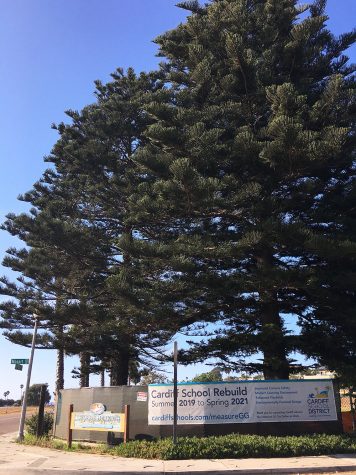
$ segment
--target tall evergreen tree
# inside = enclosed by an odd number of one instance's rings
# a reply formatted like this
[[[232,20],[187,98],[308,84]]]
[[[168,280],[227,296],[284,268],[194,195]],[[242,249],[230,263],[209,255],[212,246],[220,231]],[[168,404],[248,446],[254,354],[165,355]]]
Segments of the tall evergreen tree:
[[[44,325],[50,332],[42,334],[40,345],[64,349],[69,353],[86,353],[82,374],[109,367],[112,384],[127,384],[130,362],[149,357],[179,328],[207,337],[184,354],[187,361],[214,358],[235,369],[263,371],[266,378],[287,378],[293,367],[293,355],[296,350],[346,374],[355,363],[355,211],[354,122],[355,102],[353,70],[343,52],[354,42],[354,33],[335,38],[325,27],[325,1],[321,0],[300,8],[295,0],[213,0],[204,6],[193,0],[180,5],[193,12],[186,23],[158,38],[161,56],[166,58],[158,73],[136,75],[119,69],[107,85],[97,82],[97,103],[78,111],[67,111],[72,123],[55,126],[61,136],[47,159],[53,166],[23,199],[34,207],[29,215],[9,215],[4,228],[24,241],[29,248],[21,250],[10,249],[5,264],[22,274],[17,285],[3,278],[0,292],[18,300],[3,303],[0,308],[9,339],[27,345],[29,337],[21,332],[29,325],[31,313],[40,307]],[[285,323],[292,317],[299,330],[291,332]],[[262,353],[261,364],[245,357],[257,358]]]
[[[195,326],[198,335],[204,335],[200,328],[214,329],[209,336],[186,352],[187,361],[212,357],[235,369],[263,372],[267,379],[288,378],[293,366],[293,354],[298,351],[328,363],[332,362],[332,345],[318,345],[314,340],[333,330],[332,342],[345,335],[351,361],[355,362],[354,342],[355,328],[355,273],[354,214],[345,218],[348,200],[355,197],[354,165],[355,105],[353,71],[344,52],[355,40],[354,33],[334,37],[326,28],[325,1],[318,0],[309,6],[298,6],[296,0],[214,0],[202,7],[195,1],[180,4],[192,12],[187,22],[159,37],[160,56],[167,58],[161,65],[167,87],[152,93],[148,110],[155,122],[146,129],[147,142],[134,153],[134,159],[141,168],[141,182],[131,197],[127,223],[134,226],[139,236],[133,243],[123,243],[140,261],[152,293],[162,296],[162,309],[178,327]],[[299,329],[291,332],[286,324],[291,317]],[[262,363],[255,361],[261,352]],[[341,305],[346,297],[347,309]]]
[[[54,126],[61,136],[47,159],[55,168],[46,171],[41,180],[22,199],[34,206],[30,215],[9,215],[4,226],[8,231],[25,241],[30,250],[10,250],[4,264],[22,273],[19,287],[4,279],[1,292],[17,299],[17,303],[9,302],[2,306],[3,326],[8,327],[7,336],[15,342],[24,343],[24,335],[18,332],[27,323],[28,301],[43,314],[50,314],[44,325],[53,333],[49,337],[52,347],[60,341],[53,328],[67,326],[62,343],[67,354],[82,354],[81,384],[86,384],[90,368],[88,359],[90,355],[105,361],[109,360],[113,385],[127,384],[130,359],[137,357],[139,347],[154,349],[161,344],[163,334],[157,327],[154,334],[154,320],[145,314],[132,285],[130,257],[128,253],[124,254],[116,242],[119,237],[126,236],[130,239],[131,229],[123,225],[123,215],[126,211],[126,196],[130,181],[130,170],[133,166],[131,155],[142,140],[142,132],[148,120],[142,109],[143,95],[159,86],[157,74],[136,76],[131,69],[126,75],[119,69],[113,76],[113,82],[106,85],[97,82],[97,103],[87,107],[81,112],[67,111],[73,123]],[[66,303],[54,312],[53,304],[43,305],[55,297]],[[147,320],[136,321],[139,315]]]

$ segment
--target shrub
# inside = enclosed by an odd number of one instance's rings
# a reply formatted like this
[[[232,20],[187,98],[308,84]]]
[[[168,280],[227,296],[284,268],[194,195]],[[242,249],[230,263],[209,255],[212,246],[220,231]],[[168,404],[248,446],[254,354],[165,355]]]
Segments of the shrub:
[[[191,437],[179,438],[177,445],[173,445],[172,439],[163,439],[152,442],[148,441],[133,441],[127,444],[121,444],[114,449],[118,456],[166,460],[173,459],[242,458],[275,457],[284,457],[308,455],[324,455],[340,453],[356,453],[356,439],[342,435],[330,435],[320,434],[304,436],[288,436],[282,437],[232,434],[225,436],[215,436],[203,438]]]
[[[33,415],[26,419],[25,423],[28,433],[32,435],[36,435],[38,420],[38,414],[33,414]],[[43,436],[48,436],[53,427],[54,419],[53,414],[49,413],[44,413],[43,428]]]
[[[254,458],[287,457],[313,455],[356,454],[356,438],[346,435],[330,435],[320,434],[300,436],[267,436],[232,434],[224,436],[214,436],[203,438],[191,437],[193,438],[183,437],[178,439],[178,443],[174,446],[171,438],[162,439],[154,441],[133,441],[113,447],[101,445],[91,445],[80,443],[73,443],[72,449],[68,449],[66,442],[47,438],[37,438],[27,435],[23,443],[33,445],[58,449],[100,454],[106,454],[114,456],[167,460],[192,459]]]

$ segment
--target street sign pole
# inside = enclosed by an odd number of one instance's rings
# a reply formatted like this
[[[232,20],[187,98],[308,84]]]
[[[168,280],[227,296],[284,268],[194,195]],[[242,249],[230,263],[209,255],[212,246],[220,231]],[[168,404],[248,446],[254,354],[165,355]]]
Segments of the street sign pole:
[[[173,394],[173,444],[177,444],[177,418],[178,398],[177,377],[177,356],[178,350],[177,343],[175,340],[174,345],[174,353],[173,357],[174,365]]]
[[[24,428],[26,415],[27,403],[27,397],[30,384],[32,368],[35,346],[37,330],[38,322],[38,316],[34,314],[34,321],[35,319],[33,334],[30,357],[27,375],[27,379],[23,398],[21,414],[20,422],[19,426],[18,439],[21,442],[24,438]]]

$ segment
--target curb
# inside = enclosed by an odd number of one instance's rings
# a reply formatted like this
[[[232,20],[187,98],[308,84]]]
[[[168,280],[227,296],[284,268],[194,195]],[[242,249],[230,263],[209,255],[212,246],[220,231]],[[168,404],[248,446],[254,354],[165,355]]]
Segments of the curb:
[[[243,475],[281,474],[285,475],[292,474],[329,474],[339,472],[347,472],[356,473],[356,465],[345,465],[343,466],[321,467],[286,468],[264,469],[248,469],[240,468],[212,471],[146,471],[150,475],[226,475],[245,474]],[[86,473],[90,475],[142,475],[143,471],[109,471],[83,470],[39,469],[27,469],[8,469],[0,470],[0,475],[37,475],[41,474],[66,475],[77,475],[80,473]]]

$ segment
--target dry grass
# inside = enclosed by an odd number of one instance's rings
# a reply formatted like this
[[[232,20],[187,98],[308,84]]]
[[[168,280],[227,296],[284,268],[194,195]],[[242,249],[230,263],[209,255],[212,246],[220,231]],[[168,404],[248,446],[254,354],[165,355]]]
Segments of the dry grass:
[[[0,416],[6,414],[11,414],[20,413],[21,411],[21,407],[19,406],[14,406],[16,407],[10,406],[12,407],[0,407]],[[30,414],[34,413],[37,409],[37,407],[33,407],[29,406],[26,412]]]

